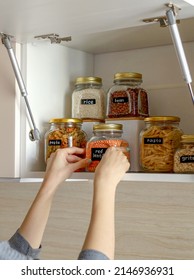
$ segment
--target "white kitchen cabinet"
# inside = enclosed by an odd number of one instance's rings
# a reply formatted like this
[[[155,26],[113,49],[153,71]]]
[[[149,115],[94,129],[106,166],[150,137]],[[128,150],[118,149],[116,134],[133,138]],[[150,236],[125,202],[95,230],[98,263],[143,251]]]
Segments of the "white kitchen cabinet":
[[[17,54],[29,95],[28,97],[30,102],[36,125],[40,131],[42,137],[39,142],[32,142],[29,138],[30,127],[23,99],[15,91],[15,82],[9,60],[3,45],[1,45],[1,56],[7,67],[0,63],[0,71],[4,72],[1,77],[2,89],[1,94],[3,100],[0,105],[1,111],[1,132],[0,143],[2,157],[1,164],[0,177],[15,178],[41,178],[45,169],[44,156],[44,134],[48,127],[48,122],[51,118],[70,117],[71,113],[71,95],[76,77],[80,75],[94,75],[102,77],[104,87],[106,91],[112,84],[114,72],[125,71],[134,71],[143,73],[143,87],[148,90],[150,97],[150,114],[177,115],[181,117],[181,126],[185,133],[194,133],[192,120],[194,116],[193,106],[186,86],[183,81],[174,49],[172,44],[168,27],[162,28],[157,24],[145,24],[141,19],[165,14],[166,8],[166,1],[161,0],[156,3],[150,0],[141,1],[141,10],[137,1],[99,1],[97,5],[86,0],[81,6],[77,1],[58,1],[57,5],[48,1],[35,1],[29,4],[22,0],[17,3],[11,1],[0,1],[0,11],[1,18],[0,23],[1,31],[15,36]],[[194,73],[194,39],[189,31],[191,26],[194,25],[192,15],[194,8],[183,1],[173,1],[182,8],[178,16],[181,20],[180,29],[191,72]],[[146,180],[194,181],[193,175],[159,174],[132,174],[125,175],[126,180]],[[34,36],[56,32],[62,36],[72,35],[72,42],[57,44],[51,44],[49,40],[35,40]],[[85,173],[76,173],[71,177],[77,179],[91,179],[93,174]],[[9,132],[9,137],[4,137],[3,131]],[[12,91],[7,82],[8,78],[12,86]],[[4,147],[9,147],[8,152]]]
[[[60,0],[56,1],[42,0],[26,1],[0,0],[0,32],[13,35],[16,40],[13,44],[29,94],[28,96],[35,122],[42,136],[41,141],[33,143],[29,138],[30,126],[23,99],[18,92],[10,62],[5,47],[0,42],[0,182],[0,221],[1,227],[0,240],[8,238],[19,226],[34,196],[40,185],[45,167],[43,135],[48,128],[48,120],[57,117],[69,117],[71,113],[71,95],[76,77],[80,75],[94,75],[102,77],[105,90],[112,86],[114,72],[123,71],[137,71],[143,74],[143,86],[149,93],[151,114],[177,115],[181,117],[181,127],[185,133],[194,134],[193,120],[194,110],[188,90],[182,78],[180,70],[168,28],[161,28],[158,23],[152,24],[144,24],[141,19],[165,14],[165,0],[119,0],[96,1],[84,0]],[[163,174],[127,173],[120,184],[116,201],[116,259],[193,259],[194,230],[193,225],[193,210],[194,174]],[[42,259],[76,259],[88,226],[92,197],[92,173],[74,173],[70,181],[63,183],[65,190],[62,186],[57,194],[43,242],[44,251]],[[179,28],[192,75],[194,78],[194,35],[192,31],[194,26],[193,7],[180,0],[174,1],[181,9],[178,18],[182,19]],[[60,37],[72,35],[72,42],[57,44],[51,44],[49,40],[35,40],[34,36],[56,32]],[[71,182],[75,179],[80,182]]]

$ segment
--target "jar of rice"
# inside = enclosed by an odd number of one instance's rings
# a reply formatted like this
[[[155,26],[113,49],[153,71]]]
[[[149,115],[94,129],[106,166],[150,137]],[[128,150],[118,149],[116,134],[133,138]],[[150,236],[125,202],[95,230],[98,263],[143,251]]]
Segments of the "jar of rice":
[[[102,88],[102,79],[98,77],[78,77],[76,80],[75,84],[75,88],[72,94],[72,118],[91,119],[104,119],[105,117],[105,93],[103,89]]]

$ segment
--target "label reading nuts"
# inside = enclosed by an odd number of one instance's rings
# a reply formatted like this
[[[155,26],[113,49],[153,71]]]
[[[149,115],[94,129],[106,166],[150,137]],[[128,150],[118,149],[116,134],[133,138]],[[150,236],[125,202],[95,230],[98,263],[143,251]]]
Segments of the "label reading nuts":
[[[194,155],[184,155],[180,157],[180,163],[194,163]]]
[[[144,138],[144,144],[163,144],[163,138]]]
[[[128,97],[114,97],[113,99],[113,103],[128,103],[129,99],[128,101]]]
[[[100,161],[104,153],[106,152],[107,148],[92,148],[91,150],[92,154],[91,152],[91,157],[92,161]]]
[[[81,104],[84,105],[95,105],[96,103],[96,99],[81,99]]]
[[[51,146],[60,146],[61,144],[61,140],[59,139],[55,139],[53,140],[49,140],[48,145]]]

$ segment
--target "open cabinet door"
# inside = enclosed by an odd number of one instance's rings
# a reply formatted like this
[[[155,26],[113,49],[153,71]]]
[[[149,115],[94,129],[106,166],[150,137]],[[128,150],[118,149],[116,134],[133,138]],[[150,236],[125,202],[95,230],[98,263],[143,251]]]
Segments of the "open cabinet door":
[[[7,178],[15,178],[19,177],[20,163],[19,164],[20,154],[20,95],[16,87],[15,78],[11,64],[6,50],[4,46],[0,43],[0,102],[0,177]],[[20,44],[13,44],[13,48],[20,62]]]

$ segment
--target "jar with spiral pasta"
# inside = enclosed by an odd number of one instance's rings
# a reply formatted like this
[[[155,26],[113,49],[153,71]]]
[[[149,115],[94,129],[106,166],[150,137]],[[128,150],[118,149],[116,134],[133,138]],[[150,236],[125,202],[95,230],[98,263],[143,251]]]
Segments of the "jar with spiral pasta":
[[[174,155],[174,169],[173,169],[175,173],[194,173],[194,135],[182,135],[181,138],[180,146],[179,147],[176,151]]]
[[[71,119],[67,119],[63,118],[61,119],[51,119],[50,122],[50,127],[49,131],[46,132],[45,137],[45,162],[50,156],[50,155],[58,149],[62,148],[73,147],[77,147],[84,148],[86,147],[87,137],[86,133],[81,129],[82,124],[82,120],[80,119],[73,118]]]
[[[108,147],[113,147],[111,146],[117,147],[117,148],[122,150],[127,157],[130,161],[129,144],[126,140],[122,139],[122,124],[98,124],[93,126],[93,137],[87,142],[86,149],[86,157],[90,159],[91,159],[91,163],[87,166],[87,171],[92,172],[94,172],[102,157]]]
[[[75,88],[72,94],[72,117],[76,118],[87,119],[104,119],[105,115],[105,93],[103,89],[102,88],[102,79],[99,77],[78,77],[76,80],[75,84]]]
[[[179,128],[180,118],[175,116],[156,116],[154,117],[149,117],[144,119],[145,123],[145,129],[141,131],[140,136],[140,164],[143,170],[147,172],[173,172],[173,168],[174,156],[175,150],[179,147],[181,136],[183,133],[181,129]]]
[[[138,73],[130,72],[123,72],[121,73],[116,73],[114,76],[114,84],[109,90],[107,94],[107,102],[106,117],[109,118],[132,117],[149,117],[148,96],[146,90],[141,87],[142,79],[142,74]]]

